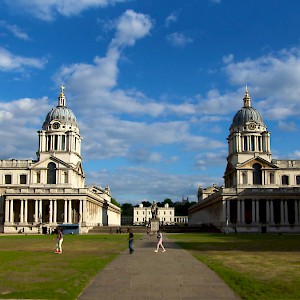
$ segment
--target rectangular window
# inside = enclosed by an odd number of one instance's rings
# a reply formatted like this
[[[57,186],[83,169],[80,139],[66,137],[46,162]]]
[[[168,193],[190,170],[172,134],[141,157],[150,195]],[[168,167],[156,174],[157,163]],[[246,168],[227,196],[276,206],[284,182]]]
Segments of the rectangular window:
[[[64,173],[64,183],[68,183],[68,173],[66,170]]]
[[[12,175],[5,175],[5,184],[12,184]]]
[[[300,185],[300,176],[298,174],[296,177],[296,184],[299,185]]]
[[[274,178],[274,173],[272,173],[274,172],[270,173],[270,184],[274,184],[275,183]]]
[[[254,136],[251,136],[251,151],[254,151],[255,149],[255,141]]]
[[[248,151],[247,138],[245,135],[244,140],[244,151]]]
[[[62,135],[62,149],[60,149],[64,151],[65,149],[65,135]]]
[[[36,183],[40,183],[40,172],[36,172]]]
[[[282,185],[289,185],[289,176],[285,175],[283,175],[282,178]]]
[[[54,138],[54,150],[58,150],[58,135],[55,135]]]
[[[20,175],[20,184],[26,184],[27,182],[27,175]]]

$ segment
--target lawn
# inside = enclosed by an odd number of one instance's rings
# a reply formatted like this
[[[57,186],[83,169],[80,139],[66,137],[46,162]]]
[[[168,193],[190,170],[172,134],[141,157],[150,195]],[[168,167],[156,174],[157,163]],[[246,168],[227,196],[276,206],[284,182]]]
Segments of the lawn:
[[[199,260],[215,271],[242,299],[253,300],[267,300],[300,299],[300,235],[283,235],[259,234],[261,235],[249,234],[242,235],[236,234],[231,235],[215,234],[170,234],[168,237],[173,239],[183,248],[189,251]]]
[[[22,235],[16,236],[2,235],[0,238],[1,249],[0,250],[0,299],[55,299],[74,300],[91,281],[100,270],[117,256],[122,251],[128,246],[127,235],[65,235],[63,245],[63,254],[55,254],[55,236],[47,235]]]

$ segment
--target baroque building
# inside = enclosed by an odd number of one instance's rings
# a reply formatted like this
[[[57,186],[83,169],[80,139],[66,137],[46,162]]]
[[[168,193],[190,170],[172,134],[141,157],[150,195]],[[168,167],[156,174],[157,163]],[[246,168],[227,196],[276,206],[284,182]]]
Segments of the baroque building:
[[[86,233],[95,226],[112,225],[120,225],[120,209],[111,202],[111,196],[109,187],[103,188],[95,186],[89,187],[85,186],[85,177],[82,164],[81,149],[82,140],[76,118],[72,110],[66,107],[66,99],[63,85],[58,100],[58,105],[47,114],[41,130],[38,131],[39,143],[38,142],[37,160],[21,160],[17,159],[5,160],[0,160],[0,231],[6,233],[15,233],[19,232],[30,233],[47,232],[61,224],[79,224],[81,233]]]
[[[212,225],[225,232],[300,232],[300,160],[288,160],[272,159],[270,144],[270,133],[260,114],[251,104],[251,100],[247,87],[243,102],[243,106],[235,115],[229,130],[227,166],[224,175],[224,183],[220,188],[215,185],[204,189],[199,186],[198,193],[198,203],[189,209],[189,226]]]

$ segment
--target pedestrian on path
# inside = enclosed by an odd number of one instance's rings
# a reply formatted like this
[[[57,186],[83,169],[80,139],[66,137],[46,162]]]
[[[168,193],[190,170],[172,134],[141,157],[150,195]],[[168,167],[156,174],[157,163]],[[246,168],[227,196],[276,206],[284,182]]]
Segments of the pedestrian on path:
[[[57,230],[57,243],[55,253],[60,254],[62,254],[62,249],[63,235],[62,231],[59,227]]]
[[[133,245],[134,236],[130,228],[129,233],[129,239],[128,237],[129,243],[129,253],[132,254],[134,252]]]
[[[160,231],[159,229],[157,232],[157,247],[155,251],[156,252],[158,252],[160,246],[163,250],[162,252],[165,252],[166,250],[163,245],[163,237],[161,232]]]

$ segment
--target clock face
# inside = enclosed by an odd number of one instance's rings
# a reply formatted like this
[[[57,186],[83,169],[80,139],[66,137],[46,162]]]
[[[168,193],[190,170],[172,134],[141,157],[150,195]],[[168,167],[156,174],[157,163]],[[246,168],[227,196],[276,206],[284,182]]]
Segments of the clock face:
[[[256,126],[256,124],[254,123],[250,123],[248,126],[249,129],[251,130],[255,130]]]
[[[53,129],[59,129],[60,127],[60,123],[56,122],[54,123],[53,124]]]

